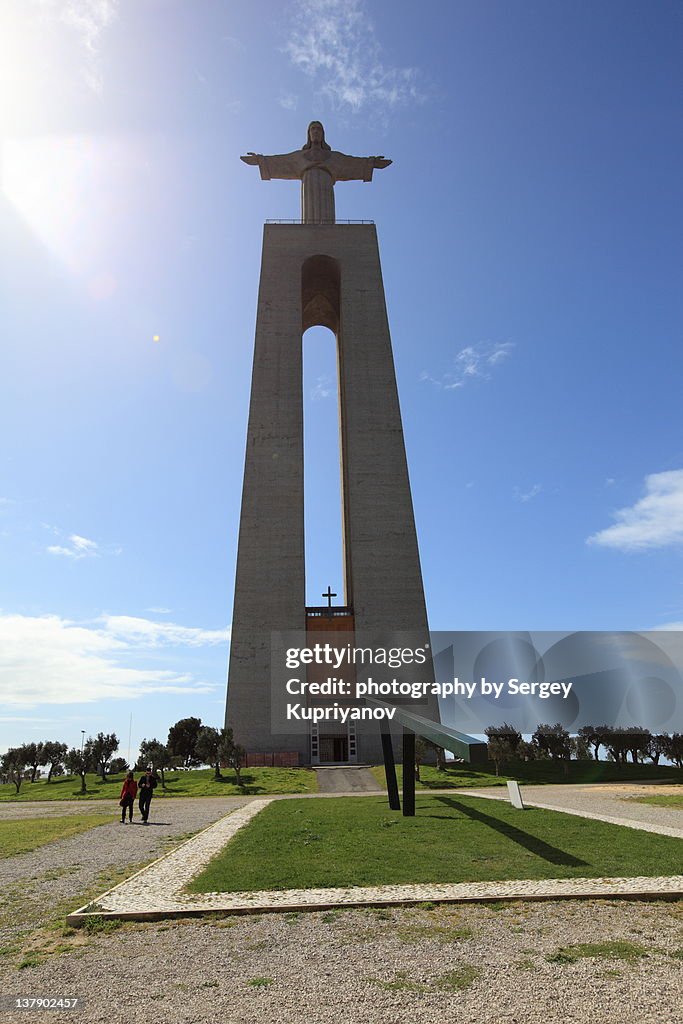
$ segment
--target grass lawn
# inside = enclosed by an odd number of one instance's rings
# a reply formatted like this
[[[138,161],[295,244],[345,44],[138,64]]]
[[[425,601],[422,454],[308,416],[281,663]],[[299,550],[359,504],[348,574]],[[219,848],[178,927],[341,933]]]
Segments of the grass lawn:
[[[35,818],[0,821],[0,858],[6,858],[32,850],[54,841],[79,834],[97,826],[109,823],[107,815],[99,814],[53,818]]]
[[[506,803],[459,796],[420,794],[416,800],[416,817],[410,819],[389,810],[383,798],[276,801],[267,807],[231,840],[225,849],[190,886],[195,892],[256,890],[307,887],[558,878],[680,874],[683,866],[683,840],[644,832],[538,808],[517,811]]]
[[[654,795],[632,798],[636,802],[674,809],[683,809],[683,791],[679,794],[668,794]]]
[[[529,784],[595,783],[608,782],[656,781],[683,782],[683,770],[671,766],[639,765],[617,765],[612,762],[590,760],[570,762],[568,775],[564,771],[564,766],[543,760],[528,762],[511,762],[505,765],[499,777],[495,775],[495,764],[490,761],[480,766],[458,765],[447,768],[445,772],[438,772],[433,765],[421,765],[421,780],[416,786],[426,789],[458,788],[503,785],[510,779]],[[385,787],[385,773],[383,765],[370,769],[380,783]],[[396,769],[400,786],[402,783],[402,766],[397,764]]]
[[[165,773],[166,790],[162,790],[160,783],[154,796],[228,796],[317,792],[317,779],[314,771],[303,769],[281,768],[250,768],[242,771],[243,789],[237,786],[234,772],[226,770],[221,780],[215,780],[213,769],[205,769]],[[19,801],[24,802],[54,800],[83,800],[102,799],[118,801],[121,787],[126,773],[109,777],[103,784],[99,776],[90,773],[86,777],[86,795],[80,794],[80,777],[62,776],[53,778],[49,784],[42,779],[33,783],[23,781],[18,797],[13,784],[0,785],[0,801]]]

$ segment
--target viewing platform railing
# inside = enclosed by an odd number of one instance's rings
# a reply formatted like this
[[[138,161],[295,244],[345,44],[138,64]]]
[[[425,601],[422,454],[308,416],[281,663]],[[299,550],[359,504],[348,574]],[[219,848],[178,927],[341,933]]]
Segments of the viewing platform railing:
[[[344,617],[353,616],[353,607],[341,607],[314,606],[306,608],[306,617],[325,617],[329,618],[346,616]]]
[[[338,224],[375,224],[374,220],[365,220],[337,219],[333,221],[306,222],[304,226],[328,226]],[[265,224],[304,224],[301,219],[266,219]]]

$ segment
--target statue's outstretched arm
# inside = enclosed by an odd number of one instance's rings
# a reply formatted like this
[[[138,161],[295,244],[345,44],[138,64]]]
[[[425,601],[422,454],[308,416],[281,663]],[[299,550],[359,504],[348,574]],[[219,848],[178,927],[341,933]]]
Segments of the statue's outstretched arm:
[[[334,151],[330,156],[329,165],[335,179],[339,181],[357,180],[372,181],[373,169],[382,169],[393,162],[377,156],[365,157],[354,157]]]
[[[300,150],[292,153],[288,154],[266,156],[249,152],[239,158],[245,163],[259,167],[262,180],[279,179],[300,179],[305,168]]]

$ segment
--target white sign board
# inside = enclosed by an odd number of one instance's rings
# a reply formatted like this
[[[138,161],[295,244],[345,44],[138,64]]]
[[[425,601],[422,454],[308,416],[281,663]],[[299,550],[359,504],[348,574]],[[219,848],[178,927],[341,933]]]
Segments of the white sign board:
[[[508,781],[507,786],[510,799],[512,806],[523,811],[524,806],[520,789],[518,782],[514,781]]]

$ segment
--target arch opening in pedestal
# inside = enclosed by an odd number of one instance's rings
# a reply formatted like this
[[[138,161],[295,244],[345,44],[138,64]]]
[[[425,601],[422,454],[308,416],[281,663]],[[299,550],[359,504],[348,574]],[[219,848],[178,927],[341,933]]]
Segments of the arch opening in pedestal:
[[[304,476],[304,506],[306,606],[320,606],[325,604],[322,595],[328,586],[337,596],[332,603],[344,606],[346,586],[344,560],[340,433],[339,428],[339,397],[336,338],[327,328],[314,327],[305,332],[303,339]]]

